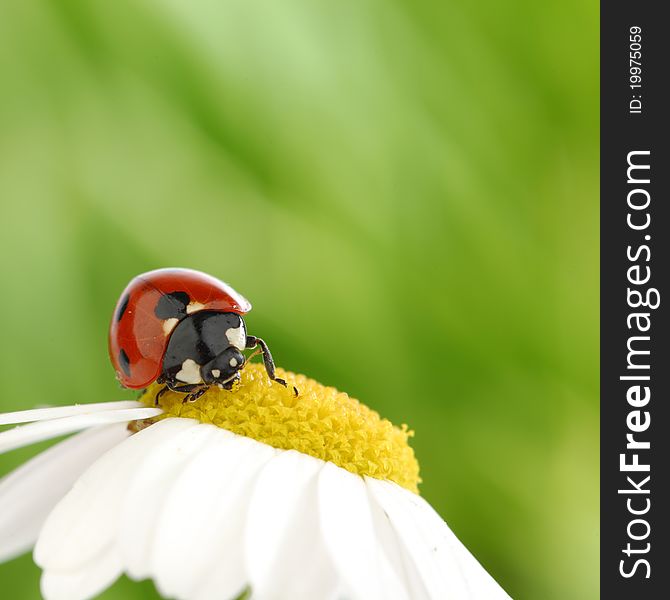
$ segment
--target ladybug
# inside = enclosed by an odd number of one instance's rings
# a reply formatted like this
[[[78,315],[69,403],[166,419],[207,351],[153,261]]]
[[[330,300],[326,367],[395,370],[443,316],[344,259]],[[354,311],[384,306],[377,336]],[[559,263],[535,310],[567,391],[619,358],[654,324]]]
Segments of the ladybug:
[[[153,381],[166,385],[156,395],[156,404],[166,390],[185,393],[184,401],[196,401],[212,384],[229,391],[240,378],[240,372],[247,360],[244,350],[258,347],[263,355],[264,366],[270,379],[286,387],[286,381],[275,376],[275,366],[268,346],[262,339],[247,334],[243,315],[251,311],[251,304],[230,286],[216,278],[198,271],[179,268],[165,268],[147,272],[133,278],[120,296],[112,317],[109,334],[109,353],[119,381],[125,387],[133,389],[147,388]]]

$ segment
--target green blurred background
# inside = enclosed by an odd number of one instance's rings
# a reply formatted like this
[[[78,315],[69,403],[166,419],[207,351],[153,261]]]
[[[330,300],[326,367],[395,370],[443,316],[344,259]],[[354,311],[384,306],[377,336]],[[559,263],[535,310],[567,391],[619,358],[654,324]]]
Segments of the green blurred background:
[[[160,266],[185,266],[205,270],[230,282],[255,303],[248,327],[268,340],[279,364],[350,392],[395,422],[411,424],[424,480],[422,492],[469,548],[515,599],[577,599],[598,597],[598,4],[576,0],[459,3],[452,0],[267,1],[3,2],[0,9],[0,197],[2,202],[0,347],[1,409],[132,398],[116,385],[106,350],[107,323],[120,291],[134,274]],[[0,596],[13,599],[38,599],[38,571],[27,556],[0,567]],[[152,586],[123,580],[102,598],[156,598]],[[0,457],[2,474],[36,451],[32,448]]]

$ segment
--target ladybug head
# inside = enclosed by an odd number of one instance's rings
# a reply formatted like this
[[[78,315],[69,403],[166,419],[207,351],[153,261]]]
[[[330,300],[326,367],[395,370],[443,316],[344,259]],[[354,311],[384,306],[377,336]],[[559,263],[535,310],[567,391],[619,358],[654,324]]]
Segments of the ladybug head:
[[[208,385],[217,385],[225,389],[231,389],[233,384],[239,380],[240,376],[239,372],[245,364],[245,357],[238,348],[234,346],[230,346],[213,359],[201,367],[200,371],[203,382]]]

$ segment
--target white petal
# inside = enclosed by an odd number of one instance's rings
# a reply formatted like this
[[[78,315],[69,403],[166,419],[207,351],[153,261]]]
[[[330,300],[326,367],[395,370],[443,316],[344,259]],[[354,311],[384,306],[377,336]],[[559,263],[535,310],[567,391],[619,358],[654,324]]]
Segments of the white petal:
[[[370,508],[377,540],[381,574],[381,582],[383,589],[383,598],[391,600],[429,600],[427,593],[416,570],[411,561],[404,559],[398,538],[386,514],[375,501],[370,501]]]
[[[421,577],[430,598],[459,600],[468,599],[484,600],[509,599],[507,595],[462,545],[441,518],[424,499],[393,483],[366,478],[366,482],[372,496],[388,516],[404,548],[406,555],[413,563]]]
[[[23,423],[60,418],[82,414],[123,409],[140,408],[147,407],[143,403],[135,401],[116,401],[112,402],[95,403],[65,406],[50,407],[5,413],[0,413],[0,425]]]
[[[249,462],[248,454],[253,453],[259,443],[219,428],[215,437],[185,468],[166,497],[158,520],[151,558],[152,575],[161,594],[166,597],[184,598],[195,588],[210,566],[211,559],[203,553],[202,541],[218,535],[214,528],[213,516],[219,509],[223,498],[233,499],[236,487],[235,475],[239,468]]]
[[[347,471],[331,463],[326,463],[319,475],[318,485],[320,522],[326,548],[340,577],[346,584],[350,597],[362,600],[372,600],[382,598],[380,586],[380,575],[377,546],[365,483],[362,478]]]
[[[105,451],[119,443],[129,435],[125,423],[119,423],[88,430],[57,444],[38,455],[5,477],[0,483],[0,561],[6,560],[28,550],[35,542],[40,529],[47,516],[56,504],[66,493],[85,469]]]
[[[471,597],[477,599],[510,599],[507,594],[460,541],[430,504],[419,496],[408,491],[403,488],[399,488],[399,492],[405,499],[408,505],[412,507],[416,520],[423,531],[427,533],[431,532],[436,540],[445,542],[449,547],[438,546],[438,560],[442,563],[451,556],[457,560],[460,570],[463,574]],[[388,484],[397,487],[395,484]]]
[[[281,559],[275,562],[266,578],[267,583],[259,595],[253,594],[254,600],[313,600],[320,599],[331,600],[347,598],[346,594],[339,594],[341,581],[334,568],[333,563],[324,545],[323,538],[320,528],[318,504],[318,476],[310,479],[297,500],[294,508],[285,526],[291,535],[285,536],[278,551]]]
[[[71,571],[44,571],[41,578],[41,591],[45,600],[86,600],[97,595],[112,584],[122,573],[122,564],[117,554],[112,550],[108,550],[81,568]]]
[[[117,543],[125,567],[129,576],[135,579],[142,579],[150,576],[150,554],[156,532],[158,516],[174,483],[184,468],[213,436],[220,431],[215,425],[199,424],[174,435],[159,445],[148,449],[141,464],[137,465],[122,503],[118,523]],[[194,505],[194,510],[198,510],[198,506]]]
[[[382,597],[387,600],[419,600],[420,596],[411,596],[409,586],[399,578],[397,573],[391,563],[385,555],[381,553],[379,554],[380,572],[380,584],[382,588]]]
[[[254,594],[261,598],[270,597],[274,586],[271,576],[273,568],[281,568],[284,562],[285,556],[282,549],[294,534],[292,526],[299,520],[298,508],[308,486],[315,485],[316,477],[325,463],[320,460],[298,452],[291,450],[281,453],[267,463],[260,473],[250,501],[245,534],[244,549],[247,568]]]
[[[46,570],[74,570],[98,555],[115,542],[118,529],[120,507],[130,481],[146,454],[157,450],[162,442],[171,439],[177,432],[199,425],[194,419],[164,419],[133,435],[98,459],[79,479],[71,490],[55,508],[46,520],[35,547],[34,558],[37,564]]]
[[[439,563],[436,559],[437,546],[425,536],[415,521],[413,511],[407,506],[399,492],[401,488],[389,487],[387,482],[367,477],[366,481],[372,496],[388,516],[409,558],[419,573],[430,598],[461,600],[470,598],[464,585],[463,576],[451,557]]]
[[[85,429],[94,426],[109,423],[151,418],[162,413],[162,409],[154,408],[134,408],[130,409],[113,410],[87,414],[82,414],[69,417],[41,421],[17,427],[0,433],[0,453],[38,442]]]
[[[278,451],[265,444],[250,440],[252,444],[249,451],[243,456],[229,480],[229,486],[218,499],[218,504],[211,516],[211,530],[201,543],[198,555],[206,565],[207,569],[197,587],[184,596],[193,600],[218,600],[224,598],[235,598],[248,584],[248,575],[245,568],[242,544],[243,544],[245,522],[250,499],[258,472]]]

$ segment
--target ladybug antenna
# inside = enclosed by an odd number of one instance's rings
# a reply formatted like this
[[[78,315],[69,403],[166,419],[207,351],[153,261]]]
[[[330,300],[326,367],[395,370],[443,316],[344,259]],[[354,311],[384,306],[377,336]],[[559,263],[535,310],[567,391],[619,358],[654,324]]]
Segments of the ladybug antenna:
[[[246,357],[245,365],[249,363],[251,360],[253,358],[258,355],[262,353],[262,351],[260,348],[256,348],[248,357]]]

